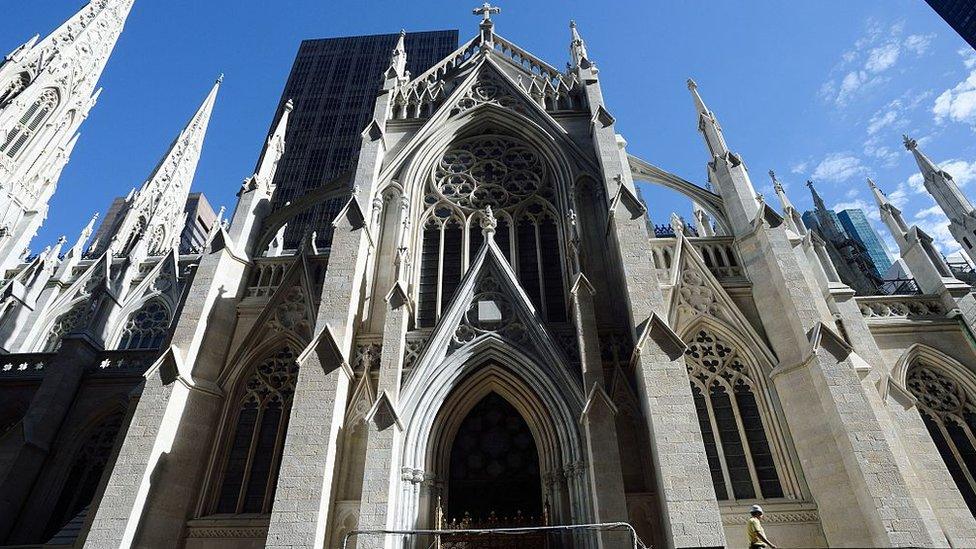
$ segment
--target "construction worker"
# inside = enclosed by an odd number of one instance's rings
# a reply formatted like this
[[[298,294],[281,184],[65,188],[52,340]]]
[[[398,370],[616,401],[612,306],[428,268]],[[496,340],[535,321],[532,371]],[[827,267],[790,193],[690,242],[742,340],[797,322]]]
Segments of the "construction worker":
[[[768,540],[761,524],[761,520],[763,516],[763,509],[758,505],[753,505],[750,510],[751,517],[747,521],[747,533],[749,540],[749,545],[750,549],[776,549],[776,546]]]

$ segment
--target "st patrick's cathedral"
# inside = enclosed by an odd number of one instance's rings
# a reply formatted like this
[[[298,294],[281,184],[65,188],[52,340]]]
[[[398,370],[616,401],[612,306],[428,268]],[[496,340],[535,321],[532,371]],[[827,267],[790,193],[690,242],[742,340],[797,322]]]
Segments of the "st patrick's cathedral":
[[[558,69],[496,33],[497,7],[479,7],[477,34],[423,70],[411,72],[404,33],[385,49],[366,123],[355,129],[354,161],[339,176],[286,198],[279,166],[294,152],[302,102],[282,100],[255,168],[240,187],[232,214],[212,222],[197,247],[182,246],[187,199],[220,87],[219,79],[142,184],[73,237],[26,254],[98,93],[96,85],[129,15],[134,0],[93,0],[49,35],[14,48],[0,67],[0,543],[15,547],[159,548],[743,547],[749,506],[763,505],[766,532],[779,546],[973,547],[976,539],[976,296],[920,228],[911,225],[872,181],[878,209],[914,282],[888,291],[866,291],[849,277],[851,252],[805,225],[778,181],[774,201],[758,195],[744,159],[734,152],[693,80],[686,110],[704,139],[707,181],[692,182],[630,152],[602,92],[598,57],[571,23],[567,69]],[[976,210],[947,174],[907,137],[904,142],[964,251],[976,256]],[[675,215],[665,231],[651,224],[636,182],[664,186],[695,204],[690,224]],[[475,533],[517,527],[521,536]]]

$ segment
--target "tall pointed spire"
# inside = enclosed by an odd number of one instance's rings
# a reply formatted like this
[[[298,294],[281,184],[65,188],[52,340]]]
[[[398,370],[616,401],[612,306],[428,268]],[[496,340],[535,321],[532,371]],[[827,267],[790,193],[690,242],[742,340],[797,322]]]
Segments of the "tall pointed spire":
[[[803,223],[801,215],[794,206],[786,193],[785,189],[777,177],[773,170],[769,170],[768,174],[772,180],[774,191],[779,199],[784,215],[784,219],[790,229],[798,235],[803,236],[807,234],[807,228]]]
[[[687,79],[687,86],[693,97],[696,109],[699,119],[699,131],[703,134],[712,157],[723,156],[729,152],[722,130],[715,116],[706,106],[698,91],[697,83],[692,79]]]
[[[882,220],[886,225],[901,249],[902,243],[909,228],[903,218],[902,213],[888,198],[875,183],[872,179],[868,178],[867,182],[878,206]]]
[[[285,138],[290,114],[294,109],[294,102],[290,98],[284,105],[283,112],[278,121],[273,132],[269,137],[256,167],[255,172],[245,185],[251,184],[269,191],[274,180],[279,162],[285,150]]]
[[[907,136],[903,136],[905,146],[913,155],[924,178],[924,185],[950,220],[959,219],[974,212],[974,207],[967,197],[961,192],[950,174],[942,170],[923,153],[918,147],[917,141]]]
[[[177,240],[181,232],[184,208],[200,157],[204,140],[223,75],[217,80],[199,108],[173,143],[142,187],[127,198],[124,209],[116,219],[110,240],[97,242],[98,248],[92,251],[99,254],[109,249],[116,255],[127,255],[140,242],[145,246],[145,254],[154,255],[165,253]]]
[[[388,80],[394,78],[401,83],[407,81],[410,75],[406,69],[407,57],[405,46],[406,31],[401,29],[396,45],[392,53],[390,65],[386,72],[385,76]]]
[[[817,219],[824,237],[833,242],[841,242],[847,239],[846,234],[840,225],[833,211],[828,208],[814,186],[813,182],[808,180],[806,184],[810,191],[814,202]]]
[[[10,268],[17,260],[17,255],[29,242],[47,215],[48,202],[55,191],[58,180],[80,126],[97,100],[96,85],[120,36],[134,0],[92,0],[44,39],[33,38],[12,52],[0,65],[0,213],[0,269]]]
[[[725,205],[726,215],[732,225],[732,232],[736,235],[752,232],[753,228],[751,221],[755,219],[761,206],[749,175],[741,159],[728,148],[721,128],[714,114],[707,108],[698,91],[698,87],[695,81],[689,78],[687,82],[687,86],[692,95],[698,119],[698,129],[703,136],[709,153],[708,178],[722,197]]]
[[[907,136],[903,136],[905,146],[913,155],[924,178],[924,186],[949,219],[949,231],[972,261],[976,262],[976,210],[966,196],[962,193],[950,174],[940,168],[918,149],[918,144],[915,140]]]
[[[570,47],[571,57],[574,66],[585,68],[590,65],[585,42],[578,31],[575,20],[570,20],[571,37],[572,36]]]

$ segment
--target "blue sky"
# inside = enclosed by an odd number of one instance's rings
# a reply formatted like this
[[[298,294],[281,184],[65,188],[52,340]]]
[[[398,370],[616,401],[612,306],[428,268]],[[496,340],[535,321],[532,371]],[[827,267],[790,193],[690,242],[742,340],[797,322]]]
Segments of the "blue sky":
[[[881,228],[864,180],[869,175],[902,207],[908,220],[926,229],[947,253],[957,248],[932,200],[922,190],[914,161],[901,144],[901,133],[911,133],[931,158],[944,166],[970,196],[976,191],[976,54],[921,0],[726,1],[722,0],[523,1],[498,1],[504,11],[496,18],[497,32],[560,68],[568,61],[569,19],[576,19],[601,74],[606,101],[632,153],[696,183],[704,183],[706,155],[684,80],[694,77],[707,104],[719,117],[731,147],[743,156],[758,190],[773,198],[766,171],[775,169],[798,208],[811,207],[805,180],[812,177],[828,203],[863,207]],[[227,73],[194,185],[215,205],[232,209],[239,184],[253,169],[299,42],[304,38],[458,28],[463,42],[477,31],[477,18],[469,13],[478,2],[355,0],[138,0],[102,80],[103,96],[82,128],[82,137],[63,176],[49,218],[32,247],[38,250],[64,233],[73,238],[95,210],[104,212],[112,198],[140,185],[221,72]],[[36,0],[6,3],[0,23],[0,50],[9,51],[35,33],[47,33],[85,3],[81,0]],[[647,188],[645,196],[655,223],[666,223],[671,209],[687,215],[689,204],[667,191]]]

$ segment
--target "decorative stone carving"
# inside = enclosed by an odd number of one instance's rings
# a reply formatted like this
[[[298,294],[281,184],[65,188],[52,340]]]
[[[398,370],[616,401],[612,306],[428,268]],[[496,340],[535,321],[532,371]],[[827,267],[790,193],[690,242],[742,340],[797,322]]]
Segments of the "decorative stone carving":
[[[277,332],[288,331],[299,334],[307,334],[310,329],[309,320],[307,316],[306,302],[304,293],[301,288],[296,286],[290,290],[284,299],[278,305],[274,313],[269,321],[269,326]]]
[[[455,332],[452,344],[453,350],[483,335],[492,333],[518,344],[525,344],[528,340],[528,333],[525,326],[516,317],[513,305],[491,271],[486,271],[477,284],[474,295],[462,320]]]
[[[873,320],[878,319],[906,319],[911,318],[915,319],[936,318],[945,317],[947,313],[944,305],[936,298],[918,298],[907,296],[902,297],[878,298],[873,297],[859,299],[858,303],[862,314],[865,318]]]
[[[381,353],[381,344],[377,343],[361,342],[356,345],[353,368],[358,373],[366,375],[370,372],[379,368]]]
[[[746,367],[737,355],[734,347],[724,341],[715,333],[704,330],[699,330],[688,344],[687,350],[685,352],[687,369],[691,376],[699,380],[707,387],[710,380],[717,376],[722,377],[731,384],[743,380],[751,386]]]
[[[976,413],[976,407],[969,403],[965,391],[953,380],[935,370],[923,365],[919,365],[912,368],[908,373],[906,381],[906,386],[918,400],[918,404],[928,412],[938,416],[950,414],[960,417],[965,413]]]
[[[433,193],[426,198],[431,204],[443,199],[463,208],[474,210],[482,210],[488,206],[498,209],[511,209],[532,196],[541,195],[549,200],[553,191],[547,182],[545,166],[541,158],[530,146],[518,139],[500,135],[485,135],[459,141],[446,151],[434,170],[432,183]]]
[[[522,114],[526,114],[525,105],[522,100],[514,95],[507,84],[491,71],[484,71],[479,78],[458,102],[456,106],[452,111],[452,115],[467,111],[484,104],[490,104],[513,110]]]

